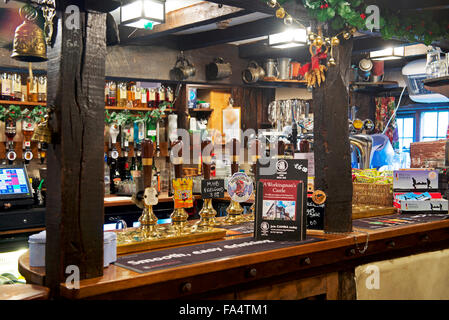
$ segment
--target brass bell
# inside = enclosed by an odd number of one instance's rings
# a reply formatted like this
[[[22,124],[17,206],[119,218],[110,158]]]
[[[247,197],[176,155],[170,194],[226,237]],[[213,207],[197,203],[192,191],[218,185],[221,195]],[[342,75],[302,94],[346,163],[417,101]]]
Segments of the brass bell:
[[[328,61],[328,66],[335,66],[336,64],[336,62],[334,58],[332,56]]]
[[[19,10],[20,15],[24,20],[24,22],[16,28],[13,44],[13,51],[11,57],[17,60],[27,62],[40,62],[47,61],[47,50],[44,31],[39,26],[34,23],[37,17],[37,11],[29,5],[26,5]]]
[[[331,38],[331,45],[334,46],[338,46],[340,43],[340,39],[339,41],[338,37],[335,36]]]
[[[49,116],[47,114],[42,121],[38,124],[36,129],[31,139],[33,142],[37,142],[50,144],[52,141],[52,132],[50,128],[49,127],[48,120]]]

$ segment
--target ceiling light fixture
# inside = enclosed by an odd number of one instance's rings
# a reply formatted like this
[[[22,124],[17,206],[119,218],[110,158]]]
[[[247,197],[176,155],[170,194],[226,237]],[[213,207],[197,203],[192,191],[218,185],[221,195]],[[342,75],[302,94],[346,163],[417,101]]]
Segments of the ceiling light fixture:
[[[391,47],[381,50],[375,51],[371,51],[369,54],[370,59],[373,60],[394,60],[403,58],[405,55],[405,48],[403,47]]]
[[[295,47],[304,46],[307,42],[307,33],[306,29],[299,28],[295,29],[288,29],[287,31],[280,33],[269,35],[269,46],[282,49]]]
[[[153,29],[154,25],[165,23],[165,0],[139,0],[131,2],[124,4],[120,7],[120,24],[125,26],[143,29]]]

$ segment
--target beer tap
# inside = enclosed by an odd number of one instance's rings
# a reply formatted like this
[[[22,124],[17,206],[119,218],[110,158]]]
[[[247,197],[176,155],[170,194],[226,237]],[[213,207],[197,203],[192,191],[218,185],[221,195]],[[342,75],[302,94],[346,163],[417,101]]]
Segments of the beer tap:
[[[117,138],[120,132],[119,125],[116,123],[112,123],[110,126],[109,131],[110,141],[110,154],[109,154],[111,159],[117,160],[119,156],[119,152],[118,154],[116,143],[117,145]]]
[[[230,190],[231,184],[234,184],[232,180],[239,171],[239,157],[240,143],[237,139],[233,138],[231,141],[231,172],[232,176],[230,181],[228,183],[228,193],[230,193],[231,198],[231,202],[227,209],[226,208],[227,215],[223,221],[227,224],[235,224],[243,222],[242,215],[244,210],[240,204],[240,202],[235,201],[232,196]],[[243,189],[245,185],[245,182],[237,178],[235,182],[236,190],[233,189],[233,193],[237,194],[242,191],[236,189]]]
[[[251,155],[251,170],[253,174],[254,185],[256,186],[257,184],[257,163],[260,158],[261,142],[260,140],[256,139],[255,139],[250,142],[250,146],[249,148]],[[250,212],[247,218],[248,222],[254,220],[255,216],[255,201],[250,209]],[[257,193],[255,196],[255,200],[256,202],[257,197]],[[254,189],[257,190],[257,188]]]
[[[172,149],[172,162],[174,166],[175,178],[173,182],[174,194],[174,210],[170,217],[172,221],[170,232],[175,236],[177,236],[188,233],[191,231],[187,224],[188,214],[184,208],[193,206],[193,181],[187,178],[183,179],[183,164],[182,151],[183,143],[180,139],[173,142]]]
[[[133,197],[134,202],[141,208],[143,208],[143,212],[139,220],[141,237],[145,240],[157,239],[161,236],[158,230],[157,225],[158,218],[154,215],[153,206],[158,205],[158,197],[156,189],[152,184],[153,179],[153,175],[154,147],[153,141],[149,140],[144,140],[142,143],[142,162],[143,168],[144,190],[138,192]]]
[[[125,125],[124,123],[121,128],[121,145],[122,157],[127,158],[128,158],[130,148],[129,147],[129,143],[132,142],[131,130],[131,126],[129,125]]]
[[[197,230],[202,231],[202,230],[206,231],[215,226],[216,224],[215,217],[217,213],[212,204],[212,198],[204,199],[203,206],[199,213],[200,220],[197,224]],[[205,180],[210,180],[211,166],[211,154],[212,149],[209,148],[212,143],[210,140],[207,140],[202,142],[201,146],[203,158],[202,165],[203,175]],[[204,153],[206,149],[210,150],[209,154],[205,155]]]

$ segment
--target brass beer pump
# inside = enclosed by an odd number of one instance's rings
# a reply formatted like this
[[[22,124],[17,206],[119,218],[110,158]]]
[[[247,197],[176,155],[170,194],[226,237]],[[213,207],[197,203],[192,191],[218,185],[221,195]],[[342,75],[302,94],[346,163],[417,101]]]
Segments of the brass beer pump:
[[[217,214],[216,210],[213,207],[212,202],[212,198],[204,199],[203,206],[199,213],[200,220],[197,224],[197,231],[206,231],[213,227],[217,225],[215,218]],[[203,141],[202,143],[203,165],[202,163],[203,175],[205,180],[210,180],[211,164],[211,158],[210,154],[204,157],[204,150],[208,148],[208,146],[213,142],[209,141]]]
[[[244,222],[243,213],[244,210],[240,203],[231,199],[231,203],[226,210],[227,214],[223,222],[226,224],[238,224]],[[239,158],[240,142],[235,138],[231,140],[232,145],[231,150],[232,150],[231,155],[231,176],[232,176],[239,171]]]
[[[252,163],[251,168],[253,175],[254,183],[256,187],[257,183],[257,163],[260,157],[260,151],[261,141],[257,139],[251,141],[250,146],[249,148],[250,152],[254,152],[251,156],[251,161]],[[256,194],[255,199],[255,200],[253,204],[250,209],[250,212],[247,217],[246,217],[248,221],[253,221],[255,218],[255,203],[257,195]],[[253,190],[257,190],[257,186],[256,188]]]
[[[183,207],[177,208],[175,202],[175,208],[173,212],[170,216],[172,223],[170,227],[168,232],[175,236],[179,236],[185,234],[190,233],[191,229],[187,224],[188,214]],[[175,175],[175,179],[182,179],[183,173],[183,166],[182,149],[183,143],[181,140],[173,141],[172,148],[172,160],[174,167]],[[176,192],[179,190],[175,190],[175,194]],[[177,147],[175,146],[180,145]]]
[[[156,189],[152,186],[153,170],[152,170],[154,158],[154,144],[152,140],[146,140],[142,142],[142,161],[144,185],[144,192],[142,197],[140,205],[143,209],[143,213],[139,219],[140,225],[140,232],[142,239],[147,240],[156,239],[161,236],[158,230],[157,225],[158,218],[155,215],[153,211],[153,206],[158,204],[158,202]]]

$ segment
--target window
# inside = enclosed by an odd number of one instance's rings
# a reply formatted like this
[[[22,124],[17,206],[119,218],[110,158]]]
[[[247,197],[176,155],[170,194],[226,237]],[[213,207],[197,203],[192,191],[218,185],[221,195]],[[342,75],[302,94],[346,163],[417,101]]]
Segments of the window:
[[[397,122],[399,141],[399,150],[402,150],[404,146],[407,150],[410,148],[410,143],[414,142],[414,118],[412,117],[405,117],[401,118],[397,118]]]
[[[449,119],[449,111],[433,111],[429,112],[421,112],[421,141],[430,141],[442,139],[446,139],[447,132]]]

